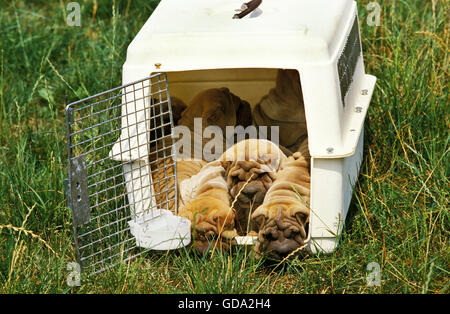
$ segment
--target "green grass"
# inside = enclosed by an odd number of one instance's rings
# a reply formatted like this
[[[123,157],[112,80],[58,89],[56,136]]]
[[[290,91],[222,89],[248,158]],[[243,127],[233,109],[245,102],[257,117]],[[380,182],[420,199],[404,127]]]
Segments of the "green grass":
[[[66,26],[66,3],[62,1],[1,1],[0,22],[0,293],[449,293],[449,228],[448,197],[449,148],[448,53],[448,1],[381,1],[381,25],[377,27],[367,26],[367,1],[358,1],[366,72],[377,76],[378,80],[366,121],[364,160],[339,247],[333,254],[310,256],[274,265],[255,260],[252,254],[241,249],[234,253],[200,257],[187,250],[165,253],[153,252],[94,277],[85,279],[81,287],[68,287],[66,280],[68,275],[67,264],[75,260],[70,212],[65,203],[63,180],[66,176],[65,128],[64,111],[66,94],[70,102],[121,84],[121,67],[125,59],[127,46],[155,7],[158,1],[120,1],[104,0],[95,8],[94,1],[82,1],[81,27]],[[372,261],[381,265],[381,287],[369,287],[366,282],[367,266]]]

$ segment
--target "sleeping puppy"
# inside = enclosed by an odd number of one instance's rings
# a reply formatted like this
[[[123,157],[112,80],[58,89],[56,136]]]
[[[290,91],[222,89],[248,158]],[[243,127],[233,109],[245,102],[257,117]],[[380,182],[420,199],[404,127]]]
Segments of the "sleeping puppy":
[[[202,91],[194,97],[187,108],[182,113],[181,117],[177,124],[187,126],[191,132],[192,149],[197,150],[201,149],[200,155],[202,156],[203,148],[210,139],[203,137],[204,129],[209,126],[217,126],[222,130],[223,137],[217,140],[222,142],[222,147],[226,147],[226,126],[231,126],[242,125],[244,128],[252,124],[251,109],[249,103],[232,94],[228,88],[213,88]],[[194,126],[194,118],[201,118],[202,126],[202,130],[196,130]],[[201,134],[197,134],[202,140],[200,148],[194,142],[195,132],[201,132]],[[212,154],[217,153],[213,151]]]
[[[149,154],[149,160],[152,161],[162,158],[164,156],[170,155],[170,149],[172,142],[171,134],[172,135],[170,114],[167,100],[160,101],[156,99],[151,99],[150,118],[149,120],[150,124],[150,129],[149,133],[150,139],[149,145],[150,149]],[[170,100],[172,112],[172,121],[174,126],[177,126],[183,112],[188,106],[179,98],[171,96]]]
[[[175,213],[175,179],[174,172],[175,166],[172,158],[170,157],[159,159],[150,163],[155,201],[158,208],[167,209]],[[187,160],[178,160],[176,166],[177,170],[178,196],[178,208],[184,205],[186,198],[186,186],[193,186],[189,183],[189,179],[199,173],[203,166],[207,164],[205,161]]]
[[[255,246],[255,250],[258,255],[266,254],[270,257],[277,259],[281,259],[287,256],[295,250],[304,246],[304,242],[307,237],[310,212],[309,204],[310,198],[310,167],[309,163],[310,157],[308,152],[307,139],[299,146],[299,151],[295,153],[283,162],[281,169],[276,175],[275,181],[267,192],[262,205],[256,209],[252,215],[252,219],[256,222],[259,228],[258,241]]]
[[[169,108],[167,100],[160,102],[156,99],[151,99],[151,105],[150,131],[149,154],[148,159],[151,173],[155,200],[157,207],[175,211],[175,189],[174,170],[175,165],[171,156],[172,134]],[[189,178],[200,171],[201,167],[206,163],[202,161],[186,160],[179,160],[177,163],[177,172],[178,184],[183,180]],[[170,98],[173,125],[176,126],[181,118],[182,113],[188,106],[179,98],[172,96]]]
[[[268,94],[261,99],[259,103],[255,105],[252,113],[253,117],[253,122],[255,126],[279,126],[279,144],[292,152],[296,152],[300,144],[307,133],[305,112],[299,74],[297,70],[283,70],[279,69],[277,73],[276,84],[275,88],[271,89]],[[273,135],[269,134],[267,138],[271,139]]]
[[[159,157],[157,153],[150,151],[149,155],[153,158],[149,160],[148,168],[150,172],[152,180],[151,182],[153,189],[153,197],[156,202],[153,206],[157,206],[157,208],[166,209],[175,212],[175,164],[172,157],[168,156],[163,156]],[[177,168],[180,167],[178,160],[177,162]],[[168,150],[167,146],[165,146]]]
[[[222,164],[225,169],[226,182],[233,204],[233,208],[236,216],[235,221],[237,231],[239,235],[245,235],[252,231],[256,233],[258,230],[250,216],[254,209],[261,205],[267,192],[271,186],[275,178],[275,174],[278,170],[282,162],[287,158],[281,150],[273,143],[269,141],[261,139],[248,139],[240,142],[229,148],[221,157]]]
[[[178,197],[178,215],[190,219],[194,247],[196,251],[202,254],[206,252],[211,243],[219,249],[225,248],[230,245],[237,234],[234,228],[234,214],[230,206],[230,199],[224,177],[224,169],[219,162],[208,163],[204,161],[186,160],[178,160],[177,165]],[[168,209],[174,212],[175,206],[175,193],[174,166],[171,157],[164,160],[159,160],[152,168],[152,174],[154,193],[157,208]]]
[[[231,208],[230,199],[224,175],[225,171],[219,160],[207,164],[201,168],[200,172],[190,178],[182,181],[184,186],[182,190],[187,186],[189,193],[181,192],[184,198],[183,203],[177,214],[190,220],[193,236],[193,244],[198,253],[205,253],[209,247],[210,243],[220,249],[229,247],[237,233],[234,227],[234,220],[235,216]]]

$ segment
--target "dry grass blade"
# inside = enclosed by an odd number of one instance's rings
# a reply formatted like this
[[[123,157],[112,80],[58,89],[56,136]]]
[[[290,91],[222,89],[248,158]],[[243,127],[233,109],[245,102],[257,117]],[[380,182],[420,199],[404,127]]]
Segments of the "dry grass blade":
[[[48,249],[58,257],[59,257],[58,253],[56,253],[54,249],[43,239],[38,235],[33,232],[22,227],[17,227],[10,224],[6,225],[0,225],[0,229],[7,229],[12,230],[18,232],[22,232],[28,235],[44,244]]]
[[[233,210],[231,211],[235,211],[234,206],[241,193],[245,187],[246,187],[249,182],[253,177],[254,173],[253,173],[241,188],[238,192],[238,193],[235,197],[230,207]],[[212,257],[215,250],[217,246],[218,241],[216,241],[213,248],[211,256]],[[219,236],[222,232],[224,227],[223,224],[221,230],[219,230]],[[225,217],[228,218],[228,215]]]

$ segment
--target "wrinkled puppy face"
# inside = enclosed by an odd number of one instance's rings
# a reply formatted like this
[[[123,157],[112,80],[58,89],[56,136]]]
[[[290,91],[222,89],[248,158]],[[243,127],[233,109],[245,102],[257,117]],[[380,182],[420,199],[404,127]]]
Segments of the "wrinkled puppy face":
[[[179,213],[179,215],[189,219],[192,225],[193,233],[194,246],[199,253],[204,253],[209,246],[210,242],[217,241],[219,249],[220,248],[228,245],[237,234],[234,225],[234,214],[227,204],[220,200],[212,197],[199,197],[186,205]]]
[[[202,117],[206,125],[203,127],[210,125],[218,126],[220,128],[224,131],[226,126],[236,124],[236,111],[238,104],[238,98],[230,93],[230,91],[226,88],[214,88],[205,90],[196,95],[192,101],[188,109],[193,117]]]
[[[275,204],[271,206],[262,205],[256,210],[252,216],[259,228],[258,239],[255,249],[258,255],[264,254],[268,257],[280,260],[286,257],[297,249],[304,247],[308,233],[309,223],[309,215],[305,215],[304,208],[296,206],[292,204]]]
[[[271,186],[275,178],[274,174],[268,168],[262,160],[256,161],[232,161],[222,162],[226,171],[226,176],[227,186],[232,200],[234,200],[235,219],[237,231],[239,235],[245,235],[250,231],[258,231],[256,226],[250,218],[252,212],[262,204],[267,191]]]

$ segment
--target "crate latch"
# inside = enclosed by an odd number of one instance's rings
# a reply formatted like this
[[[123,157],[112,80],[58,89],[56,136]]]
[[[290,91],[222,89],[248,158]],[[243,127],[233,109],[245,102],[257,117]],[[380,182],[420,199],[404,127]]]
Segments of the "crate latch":
[[[67,195],[69,199],[69,206],[72,212],[73,222],[75,226],[80,226],[90,222],[91,219],[89,209],[89,198],[87,180],[85,161],[84,155],[79,155],[81,156],[74,157],[70,159],[70,170],[68,183],[67,187],[68,191]]]

